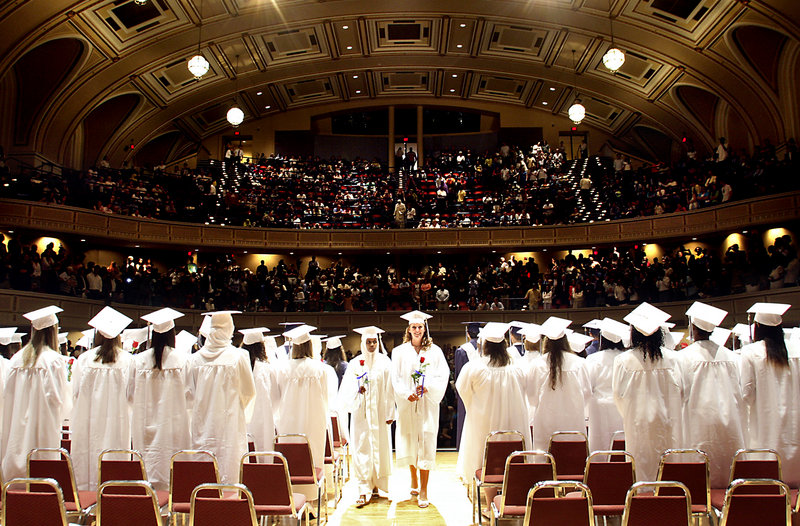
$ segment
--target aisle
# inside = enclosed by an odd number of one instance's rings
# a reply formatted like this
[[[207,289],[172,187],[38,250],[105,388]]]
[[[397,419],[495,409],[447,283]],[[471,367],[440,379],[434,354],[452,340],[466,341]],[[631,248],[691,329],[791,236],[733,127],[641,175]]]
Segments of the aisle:
[[[355,508],[355,502],[358,496],[355,482],[352,478],[345,486],[342,499],[334,512],[330,510],[330,526],[368,525],[373,526],[396,525],[466,526],[472,524],[471,503],[467,496],[467,490],[461,483],[455,473],[457,452],[437,452],[437,469],[431,472],[429,484],[429,494],[430,506],[425,509],[418,508],[416,498],[409,495],[410,477],[408,468],[395,469],[390,481],[390,493],[391,499],[384,497],[372,501],[361,509]]]

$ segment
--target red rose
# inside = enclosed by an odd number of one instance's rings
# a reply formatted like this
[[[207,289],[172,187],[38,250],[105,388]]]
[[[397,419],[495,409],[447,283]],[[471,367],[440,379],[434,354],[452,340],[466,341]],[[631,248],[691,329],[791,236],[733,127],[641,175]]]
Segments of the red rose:
[[[425,358],[424,357],[420,357],[420,362],[421,364],[425,362]]]
[[[363,366],[365,365],[365,360],[361,359],[363,360],[360,360],[360,365]]]

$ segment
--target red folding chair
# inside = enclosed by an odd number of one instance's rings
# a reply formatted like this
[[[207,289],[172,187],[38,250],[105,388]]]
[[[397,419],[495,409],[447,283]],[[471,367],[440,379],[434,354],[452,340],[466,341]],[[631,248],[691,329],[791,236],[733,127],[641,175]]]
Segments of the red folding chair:
[[[486,437],[485,442],[483,461],[481,469],[476,471],[473,480],[473,517],[477,516],[477,523],[482,524],[481,490],[486,490],[492,488],[500,488],[503,484],[506,461],[510,454],[525,449],[523,434],[518,431],[511,431],[493,431]],[[487,492],[487,502],[492,502],[494,495]]]
[[[216,458],[211,452],[199,450],[183,450],[176,453],[171,457],[170,474],[169,514],[170,518],[177,513],[190,513],[191,505],[191,497],[194,489],[201,484],[210,483],[219,483],[219,473]]]
[[[729,481],[729,487],[736,479],[767,479],[782,480],[782,471],[780,455],[775,450],[769,449],[741,449],[735,453],[731,465],[731,475]],[[726,500],[727,488],[711,488],[711,502],[713,507],[721,513]],[[740,491],[760,492],[767,491],[777,492],[777,488],[760,486],[743,486]]]
[[[525,515],[523,521],[523,526],[594,526],[594,517],[591,490],[582,483],[574,481],[544,481],[536,484],[528,493]],[[536,495],[547,492],[548,496]]]
[[[192,492],[190,498],[190,526],[216,526],[225,525],[248,526],[258,526],[252,495],[248,488],[240,484],[225,484],[208,483],[198,485]],[[226,490],[230,492],[238,492],[238,498],[232,498],[225,495]]]
[[[595,515],[604,517],[611,516],[623,516],[628,491],[635,482],[635,464],[633,456],[629,453],[624,451],[595,451],[587,459],[583,483],[592,491],[593,507]],[[624,461],[612,460],[620,457],[624,458]]]
[[[338,415],[332,413],[331,418],[331,424],[333,445],[333,449],[338,452],[345,460],[345,481],[349,480],[350,476],[349,444],[342,430],[341,424]]]
[[[97,496],[96,491],[78,491],[70,455],[67,451],[61,448],[33,448],[27,456],[28,478],[51,478],[55,480],[61,489],[65,507],[68,518],[74,517],[82,519],[87,516],[96,502]],[[35,486],[35,490],[50,491],[45,487],[39,488]]]
[[[148,481],[144,460],[138,451],[121,449],[109,449],[102,451],[98,458],[98,483],[101,484],[108,481]],[[169,504],[169,491],[156,491],[156,496],[159,508]],[[120,486],[109,488],[109,492],[133,491],[134,494],[143,495],[145,490],[135,487],[126,488]]]
[[[51,478],[15,478],[3,485],[2,494],[2,524],[7,526],[30,525],[68,526],[65,504],[62,491],[57,481]]]
[[[288,464],[284,456],[277,452],[253,452],[244,455],[240,465],[240,483],[251,491],[256,515],[277,517],[284,516],[290,516],[296,518],[299,526],[304,515],[308,525],[308,507],[305,495],[293,492],[289,474]]]
[[[506,519],[522,519],[526,514],[527,497],[530,489],[538,482],[555,480],[556,474],[554,458],[549,453],[539,450],[513,452],[506,460],[504,476],[501,494],[494,497],[492,502],[493,522],[496,526],[499,520]],[[549,495],[542,491],[539,496],[553,496],[552,491]]]
[[[337,505],[342,495],[342,486],[343,471],[341,454],[336,449],[331,447],[331,434],[326,432],[325,457],[324,462],[325,466],[331,468],[331,473],[334,489],[334,505]]]
[[[668,449],[661,456],[658,474],[658,481],[677,481],[683,484],[689,489],[692,505],[692,514],[699,517],[706,514],[713,525],[717,522],[717,516],[711,504],[711,495],[709,481],[709,471],[708,456],[702,451],[695,449]],[[668,494],[676,494],[677,489],[665,488],[662,490]]]
[[[689,490],[684,484],[674,481],[663,481],[659,482],[639,482],[632,485],[626,496],[625,507],[622,520],[622,526],[652,526],[656,524],[660,526],[689,526],[691,522],[691,499]],[[664,490],[669,490],[669,494]]]
[[[789,487],[781,481],[769,479],[737,479],[731,485],[727,491],[722,513],[721,526],[782,526],[791,524],[791,516],[790,493]]]
[[[583,480],[586,461],[589,454],[588,441],[584,433],[576,431],[557,431],[551,435],[548,450],[556,460],[557,480]]]
[[[619,451],[626,451],[625,433],[621,430],[613,432],[611,443],[610,446],[610,450]],[[611,461],[626,461],[626,456],[615,456],[611,458]]]
[[[317,510],[315,517],[319,523],[322,506],[323,495],[327,494],[325,483],[325,478],[323,470],[315,467],[312,452],[306,436],[301,434],[285,434],[275,436],[275,451],[282,453],[288,463],[291,484],[294,490],[305,494],[308,500],[314,500],[312,495],[316,492]],[[327,503],[324,509],[327,522]]]
[[[162,526],[160,510],[155,490],[149,482],[142,480],[114,480],[101,483],[98,489],[98,502],[95,510],[96,520],[96,526],[158,526]]]

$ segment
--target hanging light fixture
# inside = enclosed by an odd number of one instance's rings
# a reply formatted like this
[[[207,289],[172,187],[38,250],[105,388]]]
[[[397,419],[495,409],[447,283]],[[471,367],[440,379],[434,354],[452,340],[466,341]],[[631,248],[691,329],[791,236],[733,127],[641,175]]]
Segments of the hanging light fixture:
[[[235,103],[228,111],[226,116],[227,120],[231,125],[235,127],[239,125],[243,122],[244,118],[244,113]],[[236,69],[238,72],[239,60],[239,55],[236,55]],[[238,75],[235,70],[233,74],[237,75],[236,80],[237,90],[238,94]]]
[[[134,0],[134,3],[141,6],[142,5],[146,5],[148,0]]]
[[[201,0],[200,5],[200,25],[198,29],[198,45],[197,54],[190,58],[187,65],[189,70],[196,79],[199,79],[209,71],[210,67],[208,62],[201,52],[202,22],[203,24],[203,1]]]
[[[611,9],[611,0],[609,0],[609,20],[610,24],[611,46],[604,55],[602,59],[604,66],[613,73],[617,71],[625,62],[625,53],[615,46],[614,42],[613,25],[613,21]]]
[[[576,125],[581,123],[585,116],[585,107],[581,103],[580,98],[576,98],[573,104],[569,107],[568,111],[568,115],[570,119]],[[573,56],[573,69],[576,73],[575,60],[575,51],[573,48],[572,52]],[[574,84],[572,89],[576,90],[576,86]],[[577,76],[577,73],[574,74]]]

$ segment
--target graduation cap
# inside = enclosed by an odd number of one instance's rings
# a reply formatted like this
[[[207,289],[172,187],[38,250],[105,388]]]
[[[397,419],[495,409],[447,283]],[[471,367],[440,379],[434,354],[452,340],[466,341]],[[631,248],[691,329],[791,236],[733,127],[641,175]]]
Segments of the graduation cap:
[[[68,340],[67,335],[68,337],[68,332],[61,332],[63,333],[58,333],[58,345],[62,345],[66,344]]]
[[[177,351],[190,353],[192,347],[197,341],[197,337],[187,331],[183,330],[175,336],[175,348]]]
[[[623,342],[622,343],[624,347],[630,347],[630,326],[610,318],[605,318],[600,321],[600,329],[601,337],[615,343]]]
[[[401,318],[407,320],[410,325],[416,323],[424,324],[427,325],[427,320],[433,316],[417,310],[401,315]]]
[[[361,335],[363,339],[372,338],[379,338],[379,335],[385,333],[385,331],[375,326],[366,326],[364,327],[354,328],[353,331]]]
[[[553,316],[550,316],[541,326],[541,334],[552,340],[558,339],[565,336],[567,328],[572,322],[569,320]]]
[[[82,347],[88,350],[93,344],[93,342],[96,331],[95,329],[90,329],[82,332],[83,336],[75,343],[76,347]]]
[[[542,333],[541,331],[541,327],[539,324],[531,323],[527,325],[520,330],[520,334],[524,337],[525,341],[536,343],[540,341]]]
[[[277,345],[276,336],[272,335],[265,335],[263,340],[265,345],[267,349],[275,350],[277,349]]]
[[[600,331],[602,328],[602,320],[598,319],[594,319],[582,325],[582,327],[591,331]]]
[[[306,342],[310,340],[310,332],[316,330],[316,327],[304,324],[298,326],[291,329],[287,331],[282,334],[285,338],[289,339],[294,344],[301,344]]]
[[[58,319],[55,314],[62,312],[64,310],[57,306],[52,305],[25,314],[22,316],[29,320],[30,320],[33,328],[37,330],[42,330],[58,323]]]
[[[104,337],[110,339],[115,339],[133,320],[111,307],[106,306],[94,317],[87,323],[94,328]]]
[[[467,333],[473,334],[477,334],[481,328],[486,322],[480,321],[462,321],[461,324],[465,326]]]
[[[237,331],[243,335],[243,339],[242,343],[245,345],[255,344],[258,343],[262,343],[264,339],[264,333],[269,331],[269,329],[265,327],[258,327],[256,328],[241,329]]]
[[[568,342],[572,351],[575,353],[579,353],[585,350],[586,346],[593,340],[592,336],[582,334],[578,332],[573,332],[567,335]]]
[[[750,332],[750,328],[747,324],[741,323],[737,323],[732,329],[733,334],[735,334],[743,344],[750,343],[751,339]]]
[[[14,333],[11,338],[11,343],[17,343],[21,344],[22,342],[22,336],[26,335],[24,333]]]
[[[663,326],[670,317],[670,315],[646,302],[644,302],[626,316],[623,320],[630,324],[642,334],[649,336],[653,334]]]
[[[341,339],[347,335],[337,335],[328,337],[322,340],[326,345],[326,349],[330,349],[339,348],[342,346]]]
[[[709,338],[712,342],[720,346],[725,346],[726,343],[732,332],[730,329],[719,327],[713,329]]]
[[[9,328],[0,328],[0,345],[8,345],[12,342],[12,338],[15,333],[17,329],[16,327],[11,327]]]
[[[760,324],[770,326],[776,326],[782,324],[782,315],[792,306],[788,304],[776,303],[763,303],[759,302],[751,306],[747,311],[749,313],[755,313],[754,321]]]
[[[156,333],[164,333],[175,327],[174,320],[184,316],[184,314],[176,310],[169,308],[164,308],[140,317],[149,323],[153,324],[153,331]]]
[[[144,342],[148,340],[148,327],[142,327],[144,328],[129,329],[123,330],[121,334],[121,338],[123,343],[131,342],[131,348],[133,347],[133,343],[137,343],[137,346]]]
[[[508,323],[508,329],[513,336],[519,339],[520,335],[520,331],[524,328],[526,324],[520,321],[512,321]]]
[[[685,336],[683,332],[677,331],[668,331],[665,336],[665,345],[672,349],[676,349]]]
[[[501,343],[505,341],[505,334],[508,332],[510,324],[495,322],[488,322],[480,331],[479,336],[482,340],[494,343]]]
[[[696,326],[703,331],[707,332],[711,332],[722,323],[723,319],[727,316],[728,312],[719,308],[699,302],[695,301],[685,313],[690,319],[692,324]]]
[[[278,324],[280,325],[287,328],[286,330],[288,331],[292,328],[304,325],[304,322],[282,322]]]

